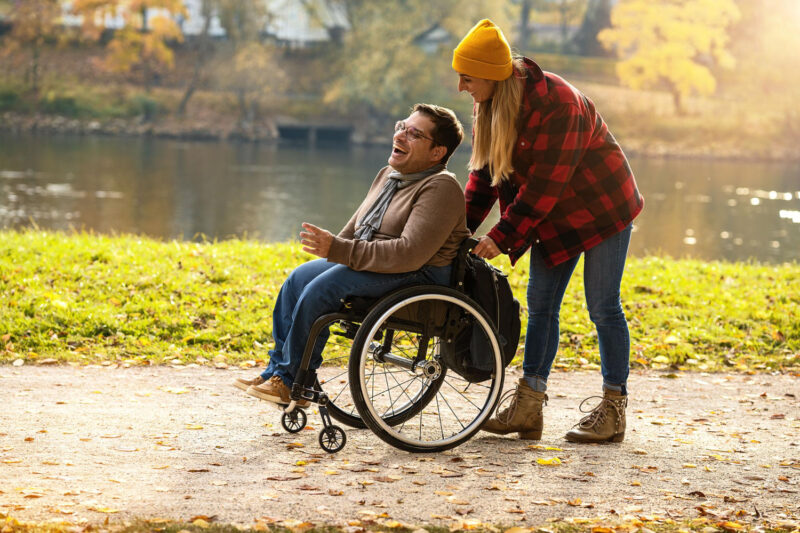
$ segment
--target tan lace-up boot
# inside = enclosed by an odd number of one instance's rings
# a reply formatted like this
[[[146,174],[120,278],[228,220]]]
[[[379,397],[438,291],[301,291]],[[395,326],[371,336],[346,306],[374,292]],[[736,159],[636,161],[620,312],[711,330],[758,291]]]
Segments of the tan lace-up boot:
[[[579,443],[620,442],[624,440],[626,425],[625,411],[627,404],[627,395],[623,395],[618,391],[604,389],[604,393],[600,403],[572,429],[566,435],[566,440]],[[591,399],[601,397],[593,396],[582,401],[580,406],[582,413],[584,403]]]
[[[540,440],[543,427],[543,418],[542,407],[547,401],[547,395],[543,392],[537,392],[528,385],[524,378],[520,378],[515,389],[506,392],[498,403],[498,409],[501,404],[510,399],[511,403],[509,407],[498,411],[494,417],[483,424],[480,429],[491,433],[503,435],[518,431],[520,439]]]

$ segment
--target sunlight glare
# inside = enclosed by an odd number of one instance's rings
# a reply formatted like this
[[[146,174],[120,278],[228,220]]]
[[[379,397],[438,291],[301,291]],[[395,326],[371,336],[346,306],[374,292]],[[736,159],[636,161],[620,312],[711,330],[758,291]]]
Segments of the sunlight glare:
[[[800,211],[788,210],[780,210],[779,213],[780,218],[783,218],[791,220],[794,223],[800,224]]]

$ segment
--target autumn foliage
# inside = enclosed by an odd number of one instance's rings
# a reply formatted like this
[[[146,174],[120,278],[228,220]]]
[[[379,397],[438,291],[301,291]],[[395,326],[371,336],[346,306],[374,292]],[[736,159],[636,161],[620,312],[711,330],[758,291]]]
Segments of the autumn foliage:
[[[716,81],[710,67],[711,63],[730,69],[736,63],[728,48],[728,28],[740,18],[740,12],[733,0],[622,0],[612,12],[612,27],[601,31],[598,37],[607,46],[616,50],[621,59],[617,66],[618,75],[623,83],[634,89],[658,88],[663,83],[673,94],[676,110],[680,115],[684,112],[682,100],[691,94],[712,95],[716,88]]]

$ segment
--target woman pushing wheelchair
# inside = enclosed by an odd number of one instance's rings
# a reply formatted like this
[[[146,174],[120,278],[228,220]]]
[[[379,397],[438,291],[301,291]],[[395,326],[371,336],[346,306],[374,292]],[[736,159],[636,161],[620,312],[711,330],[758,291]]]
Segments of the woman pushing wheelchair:
[[[398,288],[422,284],[446,285],[450,282],[451,264],[458,252],[460,243],[471,234],[467,231],[463,189],[445,165],[463,138],[463,127],[450,109],[428,104],[415,104],[409,117],[396,123],[392,149],[387,166],[380,170],[363,202],[338,235],[304,222],[300,237],[304,250],[320,258],[299,266],[289,276],[280,290],[273,313],[273,336],[275,344],[266,370],[254,379],[237,379],[233,385],[260,399],[278,404],[289,404],[291,389],[313,324],[319,316],[337,311],[347,296],[378,297]],[[322,346],[315,346],[309,367],[313,370],[322,364]],[[297,401],[299,407],[307,407],[308,401]]]
[[[543,427],[542,405],[546,402],[547,380],[559,343],[559,312],[565,289],[580,256],[584,254],[584,283],[588,310],[597,330],[603,380],[603,395],[598,406],[567,433],[566,439],[575,442],[622,441],[625,433],[626,385],[629,369],[629,331],[620,300],[620,285],[634,219],[642,209],[643,201],[625,155],[591,101],[562,78],[544,71],[529,58],[514,57],[501,30],[487,19],[474,26],[454,50],[452,66],[459,76],[458,88],[473,97],[473,147],[466,193],[468,228],[476,230],[496,201],[500,200],[501,218],[473,250],[473,254],[489,259],[506,252],[513,264],[530,248],[530,278],[528,286],[528,321],[522,377],[509,397],[512,403],[480,428],[496,434],[518,433],[521,438],[540,439]]]

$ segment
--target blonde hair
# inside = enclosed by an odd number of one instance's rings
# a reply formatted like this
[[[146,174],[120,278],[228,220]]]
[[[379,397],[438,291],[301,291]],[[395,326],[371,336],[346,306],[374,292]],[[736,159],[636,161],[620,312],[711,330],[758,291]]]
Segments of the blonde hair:
[[[492,186],[498,186],[502,180],[507,180],[513,172],[512,158],[513,150],[518,135],[517,122],[522,96],[525,71],[523,59],[516,56],[513,61],[514,71],[510,77],[497,83],[493,97],[490,101],[479,103],[473,119],[473,128],[474,136],[472,153],[469,164],[469,170],[479,170],[488,165],[489,172],[492,178]]]

